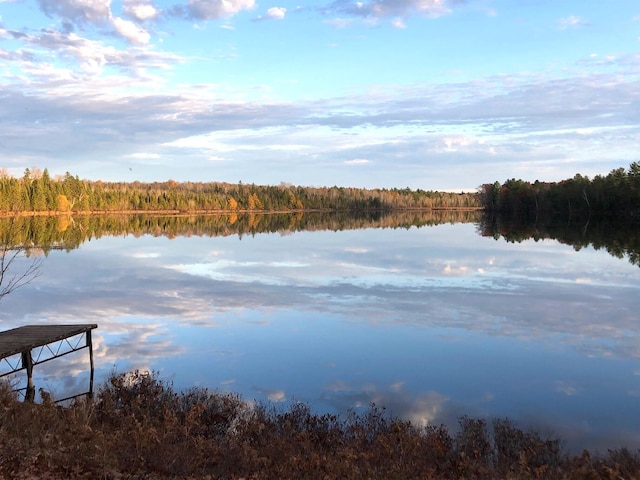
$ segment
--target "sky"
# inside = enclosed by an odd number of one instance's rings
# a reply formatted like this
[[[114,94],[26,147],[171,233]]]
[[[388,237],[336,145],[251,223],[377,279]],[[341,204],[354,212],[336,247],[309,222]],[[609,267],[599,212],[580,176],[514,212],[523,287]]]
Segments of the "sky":
[[[441,190],[475,190],[480,184],[511,179],[558,181],[579,173],[591,177],[640,161],[640,3],[635,0],[310,0],[306,2],[247,0],[0,0],[0,168],[19,178],[26,168],[48,169],[51,176],[70,174],[95,181],[220,181],[275,185],[283,182],[296,185]]]

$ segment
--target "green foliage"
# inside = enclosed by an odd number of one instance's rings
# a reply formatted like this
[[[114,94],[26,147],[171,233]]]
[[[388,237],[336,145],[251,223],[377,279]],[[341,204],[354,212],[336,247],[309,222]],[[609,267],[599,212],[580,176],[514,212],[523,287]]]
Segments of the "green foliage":
[[[16,179],[6,175],[0,176],[0,212],[66,212],[79,213],[128,212],[207,212],[240,211],[265,212],[311,210],[358,211],[388,211],[406,209],[478,208],[478,202],[475,194],[451,193],[404,189],[364,189],[333,187],[318,188],[312,187],[299,187],[283,184],[276,186],[263,186],[212,182],[208,183],[190,182],[179,183],[174,181],[147,183],[136,182],[130,183],[81,180],[68,172],[62,177],[51,179],[47,169],[43,171],[27,169],[22,179]],[[59,203],[60,195],[67,199],[67,203]]]
[[[627,170],[621,168],[615,169],[605,176],[598,175],[591,180],[587,177],[577,174],[572,178],[558,182],[538,182],[532,183],[514,179],[507,180],[504,184],[496,183],[483,185],[479,188],[478,197],[479,204],[486,210],[504,215],[516,216],[522,219],[532,221],[542,216],[552,216],[568,219],[598,217],[616,215],[621,216],[640,215],[640,163],[634,161]]]

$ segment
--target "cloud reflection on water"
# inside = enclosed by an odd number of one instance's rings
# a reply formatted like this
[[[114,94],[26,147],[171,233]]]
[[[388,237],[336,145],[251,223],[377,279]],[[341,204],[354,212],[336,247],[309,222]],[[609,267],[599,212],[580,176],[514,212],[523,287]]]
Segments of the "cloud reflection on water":
[[[576,250],[550,241],[510,244],[476,236],[473,225],[460,224],[408,230],[359,230],[339,232],[302,232],[285,236],[190,238],[101,238],[69,253],[51,251],[38,281],[4,299],[0,320],[3,329],[27,323],[98,323],[94,336],[97,369],[103,375],[112,369],[156,368],[182,386],[197,384],[280,401],[300,399],[341,411],[373,402],[421,424],[427,422],[454,424],[460,414],[490,414],[558,421],[557,430],[595,444],[596,437],[616,440],[604,428],[621,428],[620,438],[636,442],[640,426],[620,418],[583,423],[570,411],[580,404],[585,419],[602,411],[597,402],[607,402],[622,415],[634,392],[639,391],[640,325],[637,314],[640,309],[640,273],[637,267],[591,249]],[[72,364],[52,362],[39,371],[50,381],[69,382],[69,388],[87,367],[81,358]],[[616,368],[615,381],[605,382]]]

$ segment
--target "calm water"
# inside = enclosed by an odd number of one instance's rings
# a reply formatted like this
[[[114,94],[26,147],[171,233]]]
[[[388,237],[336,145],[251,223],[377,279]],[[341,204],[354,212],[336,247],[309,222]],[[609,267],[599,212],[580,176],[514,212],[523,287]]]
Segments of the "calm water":
[[[585,447],[601,451],[618,446],[640,447],[640,268],[590,248],[579,251],[553,241],[510,243],[479,236],[473,223],[406,229],[373,229],[219,237],[105,237],[85,243],[71,252],[51,251],[36,281],[4,298],[0,304],[0,328],[39,323],[98,323],[94,336],[97,384],[112,370],[153,369],[180,389],[196,385],[241,393],[244,398],[278,402],[305,401],[321,412],[365,408],[371,401],[416,422],[455,425],[459,415],[509,417],[517,423],[556,433],[574,450]],[[89,377],[85,352],[36,366],[36,383],[60,397],[83,389]]]

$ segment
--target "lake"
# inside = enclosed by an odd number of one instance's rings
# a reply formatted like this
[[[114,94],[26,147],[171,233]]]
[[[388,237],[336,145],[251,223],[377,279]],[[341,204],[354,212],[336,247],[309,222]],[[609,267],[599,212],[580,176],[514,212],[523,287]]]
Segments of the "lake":
[[[68,250],[50,250],[41,268],[41,277],[1,299],[0,328],[4,330],[26,324],[63,323],[98,323],[93,333],[97,385],[112,371],[153,370],[180,390],[195,386],[240,393],[246,400],[308,403],[317,411],[339,413],[366,408],[371,402],[416,423],[456,425],[459,416],[510,417],[516,424],[559,435],[572,452],[585,448],[602,452],[615,447],[640,448],[640,267],[591,247],[576,249],[553,240],[510,242],[479,234],[476,222],[453,223],[416,227],[289,230],[252,234],[126,234],[91,236]],[[89,375],[86,351],[35,367],[36,387],[43,387],[59,398],[83,389]],[[26,260],[11,266],[20,270]]]

